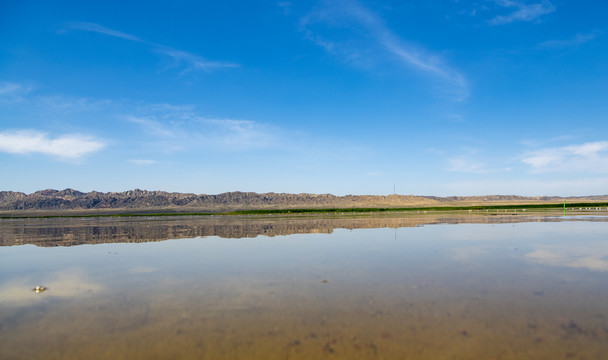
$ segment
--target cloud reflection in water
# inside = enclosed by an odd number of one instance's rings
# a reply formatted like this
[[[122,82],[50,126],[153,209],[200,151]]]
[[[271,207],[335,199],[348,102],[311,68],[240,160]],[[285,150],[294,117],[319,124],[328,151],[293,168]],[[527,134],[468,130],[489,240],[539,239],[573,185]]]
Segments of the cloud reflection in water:
[[[75,268],[50,273],[42,278],[34,279],[30,277],[24,277],[8,281],[0,286],[0,305],[29,305],[53,298],[73,298],[81,296],[89,296],[103,290],[103,285],[89,281],[81,269]],[[44,286],[48,289],[42,293],[38,294],[31,290],[36,286]]]
[[[525,255],[527,259],[546,265],[567,267],[574,268],[582,268],[594,271],[608,271],[608,249],[604,246],[592,246],[587,243],[584,247],[576,248],[572,246],[559,245],[549,246],[543,249],[537,249]]]

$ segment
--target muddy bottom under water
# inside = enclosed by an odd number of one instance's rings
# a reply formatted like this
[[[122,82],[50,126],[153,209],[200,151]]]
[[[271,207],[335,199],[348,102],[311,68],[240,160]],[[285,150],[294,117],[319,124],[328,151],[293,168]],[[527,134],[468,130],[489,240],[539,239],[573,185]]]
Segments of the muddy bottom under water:
[[[301,234],[244,238],[204,237],[135,244],[118,243],[51,247],[28,245],[0,247],[0,359],[319,359],[602,359],[608,351],[608,217],[591,217],[534,222],[439,224],[409,228],[335,229],[327,234]],[[37,293],[31,289],[43,285],[47,290]]]

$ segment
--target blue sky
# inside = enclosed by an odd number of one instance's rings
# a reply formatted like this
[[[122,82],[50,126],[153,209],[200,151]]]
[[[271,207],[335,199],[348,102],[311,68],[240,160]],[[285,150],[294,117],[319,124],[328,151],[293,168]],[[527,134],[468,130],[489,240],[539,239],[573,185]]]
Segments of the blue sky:
[[[234,1],[157,2],[91,1],[26,1],[0,3],[0,173],[0,190],[31,192],[44,188],[108,191],[122,191],[135,188],[212,194],[230,191],[355,194],[403,194],[448,196],[494,194],[541,195],[575,195],[608,194],[608,31],[605,21],[608,3],[597,1],[549,0],[403,1]]]

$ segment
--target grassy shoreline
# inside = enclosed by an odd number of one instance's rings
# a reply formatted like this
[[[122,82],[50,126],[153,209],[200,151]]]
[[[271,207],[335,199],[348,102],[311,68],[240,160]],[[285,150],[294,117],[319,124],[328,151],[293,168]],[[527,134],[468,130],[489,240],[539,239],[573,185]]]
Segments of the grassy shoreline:
[[[2,215],[0,219],[28,219],[65,218],[94,218],[99,217],[103,218],[114,217],[166,217],[189,216],[245,215],[262,215],[317,214],[373,213],[428,211],[438,212],[459,211],[500,210],[530,210],[559,209],[564,207],[564,203],[549,203],[545,204],[515,204],[493,205],[449,206],[414,207],[358,208],[305,208],[283,209],[262,209],[240,210],[221,212],[167,212],[145,213],[127,212],[123,213],[103,214],[68,214],[46,215],[12,215],[8,216]],[[578,208],[589,208],[608,207],[608,202],[583,202],[579,203],[566,203],[567,209]]]

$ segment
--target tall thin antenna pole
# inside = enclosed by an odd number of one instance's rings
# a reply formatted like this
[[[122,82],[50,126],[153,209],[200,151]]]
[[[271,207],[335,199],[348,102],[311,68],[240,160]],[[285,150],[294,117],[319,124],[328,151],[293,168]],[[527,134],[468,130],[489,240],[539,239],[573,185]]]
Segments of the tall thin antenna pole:
[[[396,186],[394,183],[394,193],[396,196]]]

